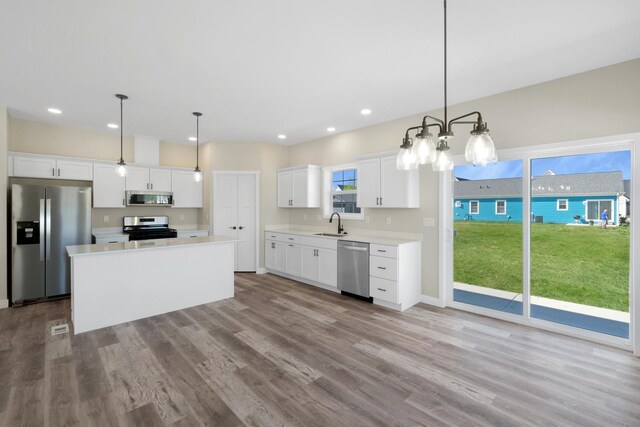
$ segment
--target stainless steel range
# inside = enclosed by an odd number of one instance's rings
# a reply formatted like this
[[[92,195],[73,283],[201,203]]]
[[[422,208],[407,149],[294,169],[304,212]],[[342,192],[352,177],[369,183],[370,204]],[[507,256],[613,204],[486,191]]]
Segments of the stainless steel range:
[[[142,217],[136,216],[125,216],[123,219],[123,232],[129,235],[129,241],[148,240],[152,239],[175,238],[177,237],[177,230],[169,228],[169,216],[146,216]]]

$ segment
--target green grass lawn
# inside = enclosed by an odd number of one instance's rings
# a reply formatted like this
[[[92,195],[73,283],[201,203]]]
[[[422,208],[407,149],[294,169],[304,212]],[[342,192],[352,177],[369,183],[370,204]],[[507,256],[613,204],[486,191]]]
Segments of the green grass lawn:
[[[602,230],[599,226],[579,227],[556,224],[535,224],[531,225],[531,295],[628,312],[629,306],[629,264],[630,244],[628,227],[612,227]],[[473,222],[455,222],[454,227],[457,232],[454,242],[454,281],[518,293],[522,293],[522,223]]]

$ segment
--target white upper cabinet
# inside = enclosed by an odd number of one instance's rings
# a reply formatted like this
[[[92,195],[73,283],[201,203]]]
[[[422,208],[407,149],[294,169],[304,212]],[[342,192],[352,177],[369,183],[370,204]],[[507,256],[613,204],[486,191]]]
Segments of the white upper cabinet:
[[[201,208],[203,205],[203,188],[202,181],[196,182],[194,179],[192,171],[171,170],[171,180],[174,203],[173,208]]]
[[[115,163],[111,164],[103,164],[95,163],[93,166],[93,208],[125,208],[125,178],[116,173],[116,167]]]
[[[308,165],[306,166],[296,167],[284,169],[277,172],[277,182],[278,186],[277,193],[277,207],[317,208],[320,207],[320,167],[315,165]]]
[[[12,176],[20,177],[49,178],[77,180],[93,180],[92,162],[66,159],[58,159],[54,157],[26,156],[14,156],[13,163],[13,171]]]
[[[396,155],[385,155],[376,157],[370,157],[358,161],[357,165],[358,171],[358,190],[357,203],[358,207],[375,208],[419,208],[419,170],[404,171],[396,169]]]
[[[171,178],[171,170],[167,169],[160,169],[140,167],[136,167],[130,166],[128,169],[126,180],[126,190],[133,190],[165,191],[169,192],[172,191]]]

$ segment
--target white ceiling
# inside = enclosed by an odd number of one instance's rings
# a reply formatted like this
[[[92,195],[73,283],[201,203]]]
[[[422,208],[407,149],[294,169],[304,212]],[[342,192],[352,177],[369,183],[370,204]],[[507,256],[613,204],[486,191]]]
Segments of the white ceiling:
[[[253,140],[279,142],[277,134],[287,134],[286,143],[297,143],[325,136],[328,125],[344,131],[434,109],[442,105],[442,0],[189,0],[113,0],[106,2],[75,0],[2,0],[0,7],[0,105],[7,105],[12,116],[118,133],[105,127],[107,122],[119,120],[118,92],[130,95],[125,105],[125,134],[141,134],[181,143],[196,132],[192,111],[202,111],[201,140]],[[640,57],[640,0],[449,0],[449,100],[452,104]],[[47,112],[48,107],[59,107],[64,113],[56,117]],[[365,106],[374,111],[366,117],[358,113]]]

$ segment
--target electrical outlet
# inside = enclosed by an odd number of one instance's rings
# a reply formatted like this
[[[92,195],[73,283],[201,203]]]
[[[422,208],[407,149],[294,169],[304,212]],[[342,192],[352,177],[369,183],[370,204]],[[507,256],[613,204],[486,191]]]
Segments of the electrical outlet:
[[[365,215],[365,223],[368,224],[370,223],[370,217],[367,215]]]
[[[51,327],[51,333],[53,336],[68,333],[69,331],[69,325],[67,324],[62,324],[60,325],[56,325]]]
[[[435,227],[435,218],[430,218],[426,217],[424,218],[423,219],[423,226],[426,227]]]
[[[180,214],[179,216],[180,220],[184,220],[185,216],[184,218],[184,214]]]
[[[391,217],[387,217],[386,220],[387,225],[391,225]]]
[[[109,215],[104,215],[103,218],[103,222],[108,223],[110,219]]]
[[[304,214],[303,216],[303,220],[306,221],[307,221],[307,214]]]

